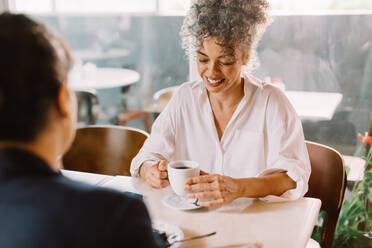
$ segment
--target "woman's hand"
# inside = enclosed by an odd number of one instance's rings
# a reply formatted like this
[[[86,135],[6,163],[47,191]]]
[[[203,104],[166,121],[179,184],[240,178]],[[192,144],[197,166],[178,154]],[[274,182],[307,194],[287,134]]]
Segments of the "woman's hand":
[[[185,183],[185,190],[195,192],[188,193],[187,197],[189,198],[208,199],[208,201],[199,201],[197,205],[208,207],[216,206],[220,206],[230,202],[240,197],[240,186],[237,180],[230,177],[216,174],[212,174],[208,175],[204,175],[187,179]]]
[[[167,162],[164,160],[160,161],[158,161],[154,163],[150,164],[145,162],[141,167],[140,171],[140,175],[151,187],[156,188],[162,188],[168,186],[169,184],[168,176],[167,171]]]

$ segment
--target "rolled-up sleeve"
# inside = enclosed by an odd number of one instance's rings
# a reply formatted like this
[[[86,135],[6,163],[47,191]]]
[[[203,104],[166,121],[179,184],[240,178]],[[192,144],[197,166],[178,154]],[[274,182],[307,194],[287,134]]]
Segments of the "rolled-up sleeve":
[[[178,103],[177,100],[177,91],[169,102],[166,107],[161,113],[155,121],[152,127],[151,135],[147,138],[143,146],[140,150],[136,157],[132,160],[130,170],[132,176],[139,176],[139,171],[140,167],[144,162],[149,161],[153,161],[164,160],[169,161],[171,157],[174,152],[175,146],[174,138],[175,132],[176,121],[178,109],[177,108]]]
[[[258,176],[261,176],[275,173],[284,172],[294,181],[296,182],[296,188],[286,191],[280,196],[270,195],[260,199],[267,201],[275,201],[296,200],[303,196],[308,191],[308,182],[311,172],[311,168],[308,154],[305,142],[301,121],[297,115],[294,109],[286,97],[282,92],[276,90],[269,96],[266,111],[266,127],[267,135],[266,139],[267,161],[267,169],[261,172]]]

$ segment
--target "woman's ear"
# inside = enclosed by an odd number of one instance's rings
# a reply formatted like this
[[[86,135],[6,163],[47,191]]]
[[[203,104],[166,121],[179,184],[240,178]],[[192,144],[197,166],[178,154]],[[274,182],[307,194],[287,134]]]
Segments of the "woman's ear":
[[[61,83],[61,84],[58,91],[57,98],[57,111],[64,117],[68,116],[69,114],[69,107],[71,99],[70,93],[65,83]]]
[[[247,65],[248,61],[249,61],[250,53],[249,52],[245,52],[243,55],[243,65]]]

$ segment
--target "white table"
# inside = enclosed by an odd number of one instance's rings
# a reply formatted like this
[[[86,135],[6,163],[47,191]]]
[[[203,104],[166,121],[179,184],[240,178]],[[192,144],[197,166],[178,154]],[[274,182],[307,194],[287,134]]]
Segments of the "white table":
[[[349,167],[351,169],[350,170],[347,176],[347,180],[350,181],[354,182],[362,180],[364,175],[364,168],[366,161],[358,157],[343,155],[344,163],[344,165]]]
[[[144,200],[150,212],[152,219],[158,220],[177,225],[182,229],[186,237],[208,233],[214,231],[218,232],[214,236],[203,239],[191,241],[182,244],[181,247],[244,247],[254,242],[258,242],[262,243],[264,248],[291,247],[305,247],[311,235],[321,205],[320,200],[311,198],[303,198],[299,200],[291,202],[275,203],[266,203],[261,201],[250,199],[239,199],[230,204],[220,208],[205,208],[189,211],[181,211],[165,207],[161,201],[164,196],[172,192],[170,187],[161,190],[153,189],[144,183],[141,179],[122,176],[112,177],[104,183],[100,185],[124,191],[132,191],[144,194]],[[87,174],[81,174],[81,178],[78,177],[79,173],[77,171],[72,178],[76,180],[84,181]],[[70,177],[68,173],[62,172],[68,177]]]
[[[343,95],[339,93],[323,92],[317,92],[295,91],[285,91],[286,95],[296,111],[299,117],[304,120],[320,121],[321,120],[331,120],[335,112],[343,97]]]
[[[90,61],[95,60],[93,61],[104,59],[111,59],[124,57],[128,55],[129,51],[126,49],[111,49],[104,51],[100,50],[86,49],[82,49],[80,50],[73,50],[72,53],[75,57],[80,58],[85,61]]]
[[[69,85],[72,89],[76,90],[93,89],[99,89],[108,88],[121,87],[128,86],[138,81],[139,81],[140,77],[139,73],[133,70],[116,68],[96,68],[89,73],[89,75],[85,75],[82,79],[77,80],[73,80]]]
[[[84,172],[80,172],[69,170],[61,170],[63,175],[73,180],[82,181],[80,182],[88,183],[94,185],[101,185],[105,183],[114,178],[114,176],[105,175],[99,174],[88,173]]]

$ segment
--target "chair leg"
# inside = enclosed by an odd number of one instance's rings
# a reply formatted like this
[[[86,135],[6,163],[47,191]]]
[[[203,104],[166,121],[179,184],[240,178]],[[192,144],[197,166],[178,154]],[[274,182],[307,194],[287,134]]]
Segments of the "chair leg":
[[[150,113],[143,113],[144,117],[143,115],[143,122],[146,130],[149,134],[151,132],[151,128],[150,117]]]
[[[125,126],[128,121],[139,118],[141,119],[144,125],[147,132],[150,133],[151,129],[150,117],[150,113],[143,111],[136,111],[138,112],[133,112],[123,113],[118,116],[117,120],[117,124],[120,125]]]

